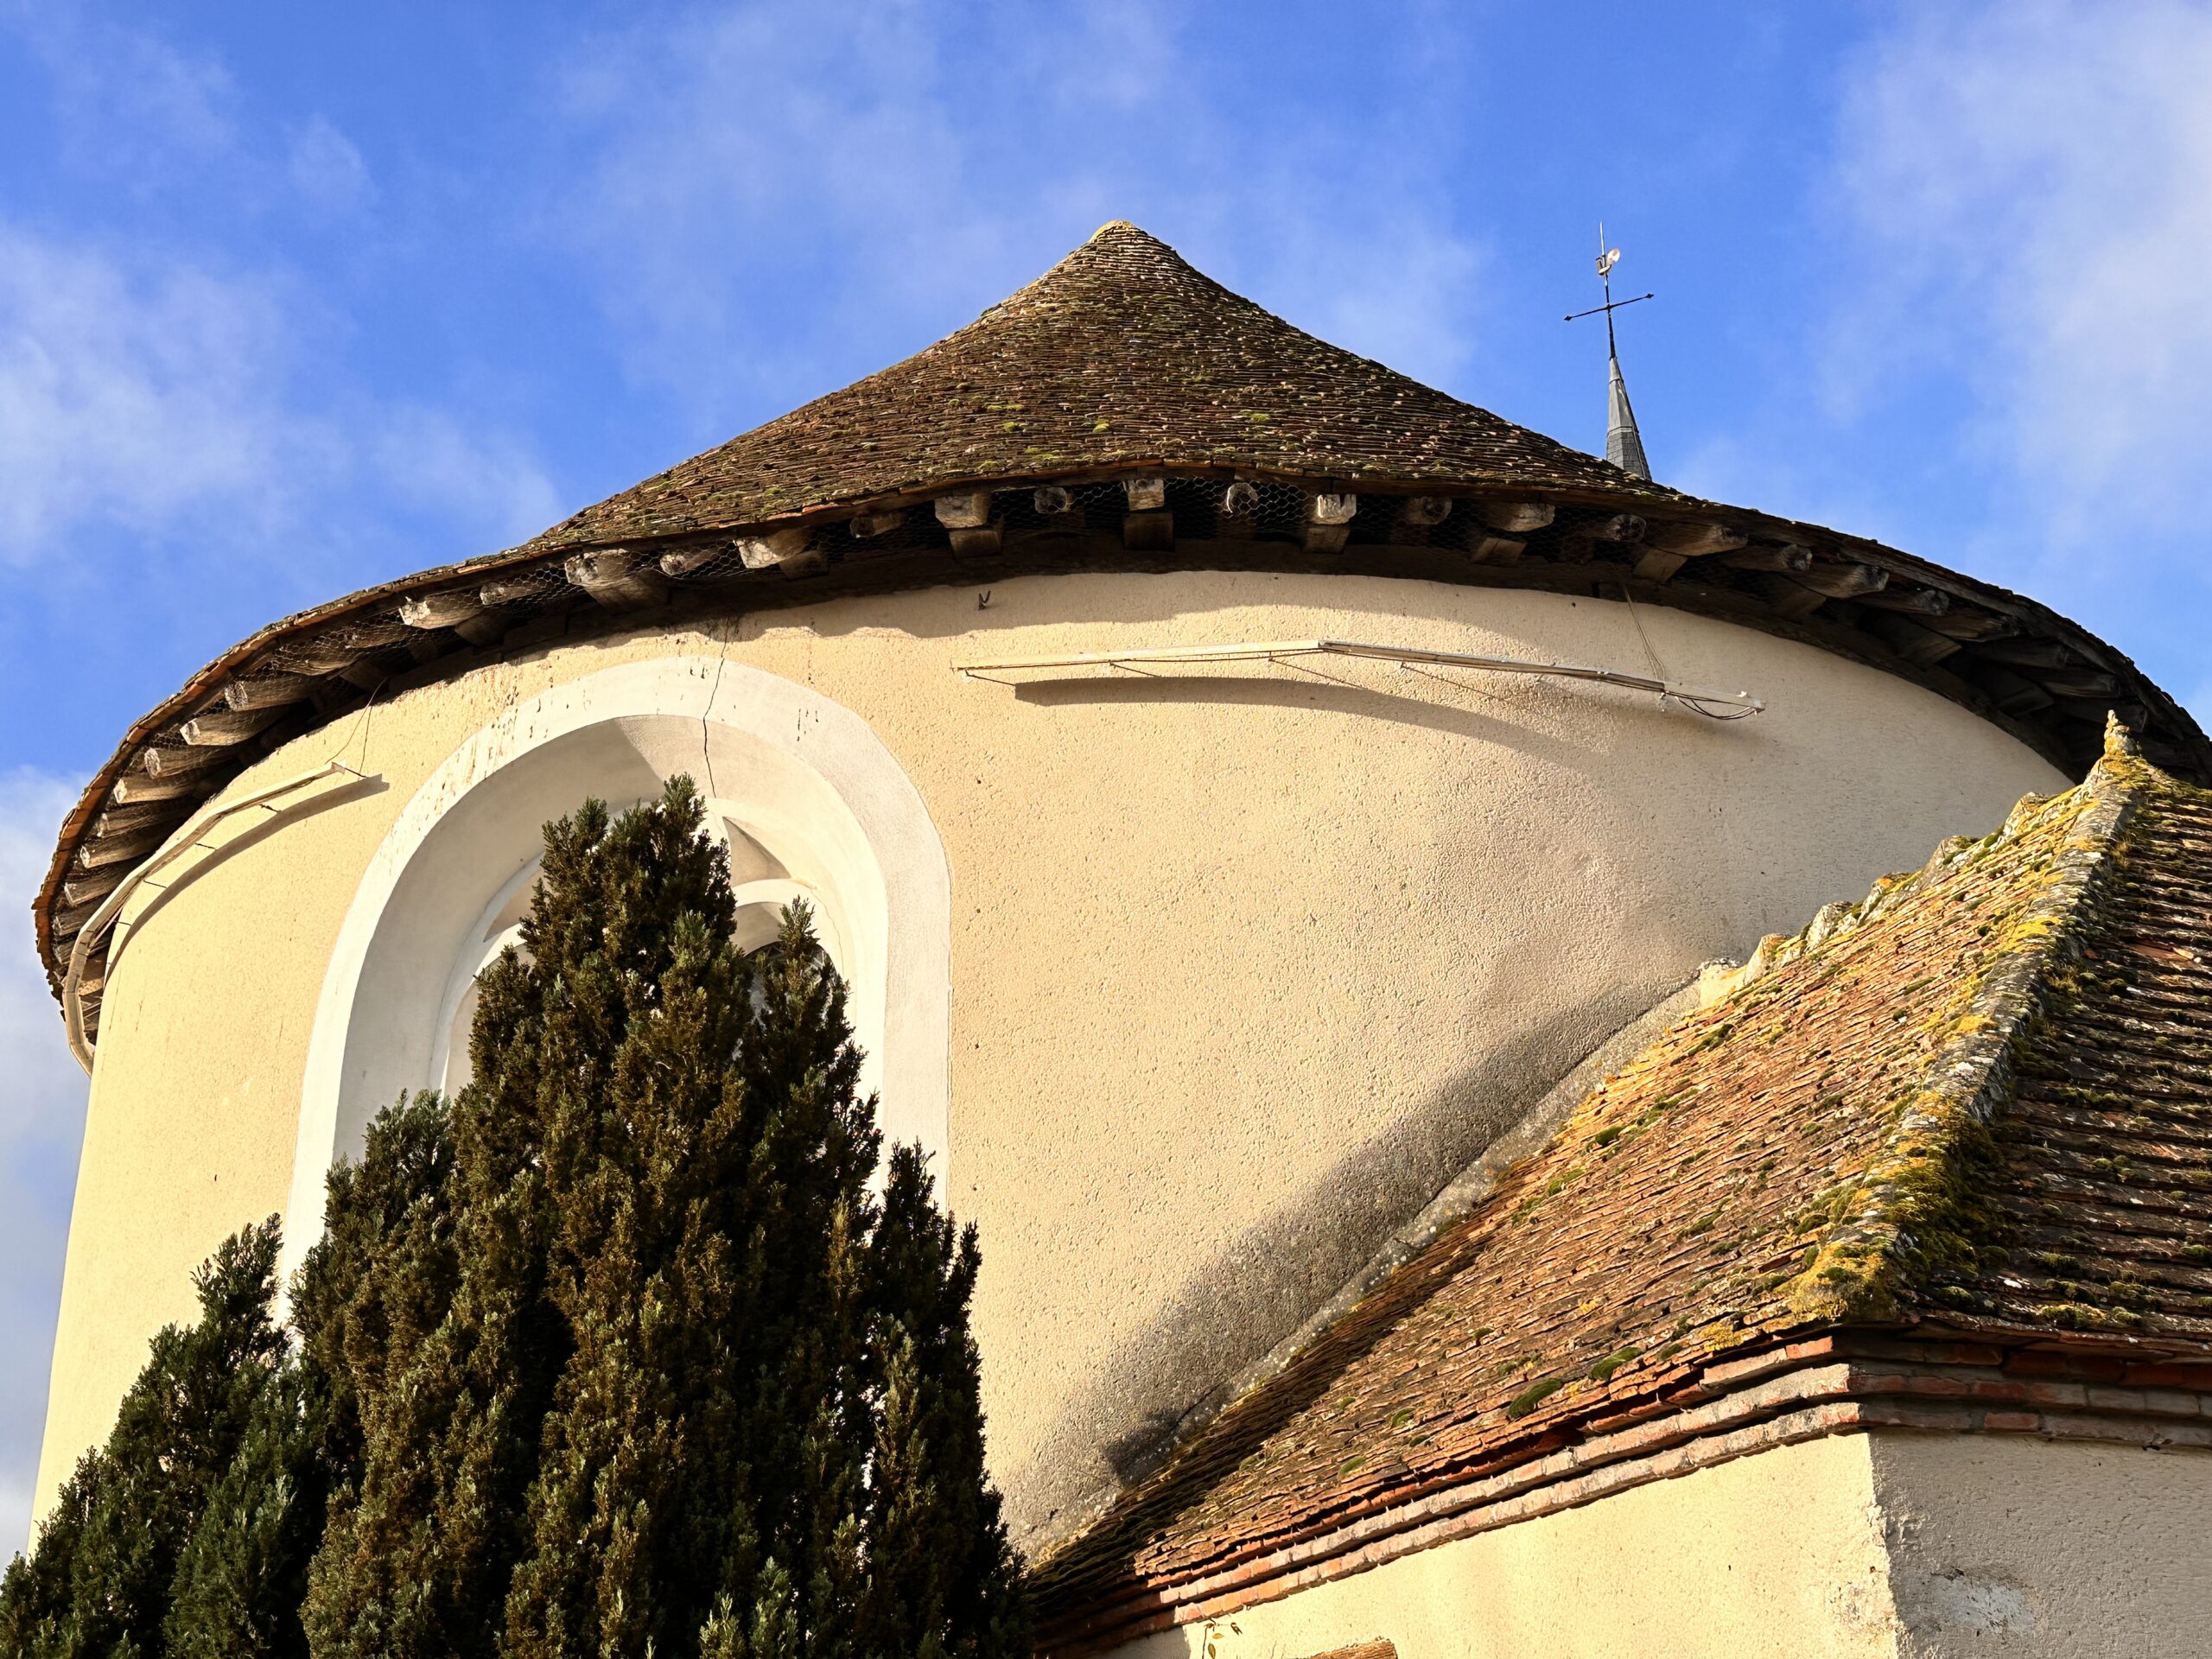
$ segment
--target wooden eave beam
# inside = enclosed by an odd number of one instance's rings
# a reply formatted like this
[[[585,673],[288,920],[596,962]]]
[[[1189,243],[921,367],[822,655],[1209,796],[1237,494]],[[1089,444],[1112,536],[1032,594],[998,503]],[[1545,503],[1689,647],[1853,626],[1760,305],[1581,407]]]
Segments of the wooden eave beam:
[[[1951,603],[1949,595],[1942,590],[1932,588],[1902,586],[1891,582],[1878,589],[1857,596],[1857,603],[1927,618],[1948,613]]]
[[[1993,611],[1985,610],[1955,602],[1945,613],[1920,618],[1923,625],[1955,639],[1971,643],[1992,641],[2012,637],[2021,632],[2018,620]]]
[[[1261,500],[1257,487],[1247,480],[1232,480],[1221,492],[1215,515],[1215,535],[1225,540],[1249,541],[1256,536]]]
[[[2117,677],[2086,667],[2046,668],[2034,677],[2037,682],[2056,696],[2088,700],[2098,700],[2119,696],[2122,686]]]
[[[1170,550],[1174,546],[1175,532],[1173,513],[1166,506],[1166,479],[1158,475],[1124,480],[1123,486],[1128,508],[1122,521],[1123,544],[1134,550],[1158,552]]]
[[[257,675],[232,680],[224,687],[223,702],[229,709],[240,713],[265,709],[280,709],[310,701],[321,689],[318,676],[279,672]]]
[[[1302,522],[1303,544],[1309,553],[1335,553],[1342,551],[1348,543],[1351,522],[1357,512],[1359,497],[1352,493],[1325,493],[1308,496]]]
[[[1471,513],[1490,529],[1503,535],[1522,537],[1553,524],[1557,510],[1551,503],[1478,499],[1469,503]]]
[[[2083,663],[2082,654],[2061,639],[2025,636],[1988,642],[1979,647],[1981,655],[1998,661],[2028,668],[2071,667]]]
[[[486,582],[477,589],[477,597],[486,608],[518,607],[528,603],[540,595],[543,582],[531,572],[513,572]]]
[[[785,527],[762,535],[739,537],[736,544],[741,564],[748,570],[778,569],[789,575],[801,567],[818,569],[827,561],[823,556],[810,552],[811,531],[802,527]]]
[[[229,758],[226,747],[212,744],[168,748],[150,747],[142,751],[139,767],[149,778],[163,779],[197,772],[219,764]]]
[[[1700,557],[1744,550],[1751,539],[1748,533],[1733,526],[1707,521],[1661,520],[1649,523],[1642,540],[1643,546],[1688,557]]]
[[[168,829],[142,829],[129,832],[104,835],[79,842],[73,864],[79,871],[91,871],[112,865],[134,861],[157,848],[167,836]]]
[[[1866,630],[1905,659],[1928,666],[1940,663],[1963,649],[1962,644],[1923,626],[1906,614],[1894,611],[1878,611],[1866,617]]]
[[[1714,562],[1727,569],[1799,575],[1812,567],[1813,555],[1810,549],[1797,543],[1754,543],[1718,554]]]
[[[163,834],[185,817],[185,811],[171,802],[157,802],[146,804],[109,806],[95,816],[90,823],[87,833],[97,838],[159,826]]]
[[[63,882],[60,891],[65,903],[72,907],[98,904],[120,883],[129,866],[118,864],[105,868],[73,876]]]
[[[664,603],[670,592],[667,580],[647,556],[628,548],[607,548],[575,554],[565,560],[562,568],[569,582],[601,606],[611,611],[627,612],[649,608]]]
[[[988,556],[1000,553],[1002,544],[1002,526],[994,518],[994,493],[988,490],[969,490],[938,497],[932,505],[934,515],[947,532],[955,555],[961,556]]]
[[[873,539],[894,531],[902,527],[906,521],[906,512],[902,508],[861,513],[849,521],[849,532],[856,539]]]
[[[1816,559],[1808,569],[1791,577],[1797,583],[1826,598],[1854,598],[1882,590],[1890,580],[1888,571],[1878,566],[1853,561],[1830,562]]]
[[[1523,537],[1484,531],[1471,534],[1468,550],[1469,557],[1473,563],[1484,564],[1511,565],[1520,563],[1525,552],[1528,542]]]
[[[185,744],[194,747],[225,747],[235,745],[255,736],[281,718],[285,709],[280,705],[239,710],[220,706],[184,721],[178,731]]]
[[[489,644],[504,633],[505,623],[495,615],[487,614],[480,589],[453,590],[413,596],[403,601],[397,612],[403,623],[410,629],[425,632],[449,629],[473,644]]]
[[[161,776],[144,770],[140,770],[119,779],[112,787],[111,798],[118,803],[136,805],[180,799],[199,792],[200,786],[189,773],[175,772]]]
[[[64,906],[54,912],[51,919],[51,935],[57,942],[73,940],[99,908],[99,899],[95,899],[73,906],[67,904],[65,896]]]

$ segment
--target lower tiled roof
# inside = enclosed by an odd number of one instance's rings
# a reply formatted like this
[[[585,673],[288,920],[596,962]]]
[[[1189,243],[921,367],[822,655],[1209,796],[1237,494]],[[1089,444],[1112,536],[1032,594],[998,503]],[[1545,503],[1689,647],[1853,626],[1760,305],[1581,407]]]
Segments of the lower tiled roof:
[[[1731,994],[1682,1023],[1584,1103],[1552,1144],[1267,1382],[1230,1407],[1087,1530],[1039,1561],[1037,1580],[1048,1628],[1141,1594],[1157,1599],[1263,1554],[1291,1558],[1309,1541],[1568,1444],[1571,1433],[1630,1422],[1734,1354],[1777,1352],[1824,1331],[1885,1326],[1980,1332],[2010,1342],[2113,1341],[2188,1355],[2212,1351],[2212,792],[2177,783],[2116,744],[2082,786],[2023,804],[1999,836],[1945,844],[1921,873],[1885,880],[1859,906],[1831,906],[1797,939],[1766,941]]]
[[[2147,790],[2111,858],[2109,876],[2076,961],[2055,978],[2050,1008],[2023,1046],[2008,1108],[1993,1124],[1993,1166],[1979,1192],[1988,1211],[1983,1223],[2005,1239],[2005,1256],[1984,1271],[1949,1274],[1936,1293],[1950,1305],[2005,1324],[2212,1340],[2212,793],[2168,784]]]

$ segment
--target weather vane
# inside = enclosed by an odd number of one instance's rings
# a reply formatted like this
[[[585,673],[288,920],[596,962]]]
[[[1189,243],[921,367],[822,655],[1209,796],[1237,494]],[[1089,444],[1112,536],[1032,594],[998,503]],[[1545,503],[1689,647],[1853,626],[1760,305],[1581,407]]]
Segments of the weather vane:
[[[1608,248],[1601,221],[1596,267],[1603,286],[1604,304],[1565,317],[1568,322],[1595,315],[1603,315],[1606,321],[1610,371],[1606,454],[1608,461],[1636,477],[1649,480],[1651,475],[1618,362],[1612,313],[1620,308],[1655,297],[1653,292],[1616,302],[1611,295],[1611,274],[1622,256],[1618,248]]]

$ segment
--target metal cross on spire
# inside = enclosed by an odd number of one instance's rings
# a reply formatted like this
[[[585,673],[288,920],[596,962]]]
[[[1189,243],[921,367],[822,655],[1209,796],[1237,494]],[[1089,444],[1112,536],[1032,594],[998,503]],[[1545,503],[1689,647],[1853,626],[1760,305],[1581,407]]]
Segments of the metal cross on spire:
[[[1564,321],[1571,321],[1593,315],[1604,315],[1607,327],[1609,358],[1608,427],[1605,454],[1610,461],[1634,477],[1649,480],[1651,475],[1618,361],[1612,313],[1626,306],[1655,297],[1653,293],[1617,302],[1611,296],[1610,277],[1621,256],[1618,248],[1608,248],[1601,222],[1596,264],[1605,302],[1598,307],[1567,315]]]

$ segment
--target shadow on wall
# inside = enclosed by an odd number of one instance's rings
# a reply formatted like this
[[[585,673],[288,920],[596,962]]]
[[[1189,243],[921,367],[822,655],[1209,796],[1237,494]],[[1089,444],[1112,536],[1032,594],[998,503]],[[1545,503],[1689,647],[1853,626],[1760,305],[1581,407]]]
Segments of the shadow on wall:
[[[1401,693],[1307,664],[1285,661],[1247,679],[1230,672],[1198,674],[1149,665],[1140,671],[1090,671],[1050,681],[978,676],[1003,684],[1024,702],[1043,706],[1162,702],[1276,706],[1382,718],[1522,750],[1555,763],[1579,763],[1583,746],[1544,736],[1528,720],[1529,698],[1561,695],[1556,683],[1540,690],[1510,676],[1461,677],[1408,667]],[[1524,635],[1534,619],[1514,601],[1564,602],[1619,636],[1615,651],[1598,656],[1643,671],[1653,662],[1648,627],[1732,630],[1735,625],[1586,594],[1530,593],[1428,581],[1342,574],[1317,566],[1332,578],[1332,626],[1340,632],[1372,626],[1394,639],[1411,623],[1462,635],[1471,627]],[[1077,570],[1017,573],[977,594],[995,602],[972,611],[949,607],[937,626],[919,612],[902,616],[901,632],[909,637],[966,639],[965,657],[987,658],[993,635],[1023,633],[1041,626],[1088,632],[1102,626],[1173,629],[1191,618],[1172,579],[1182,573]],[[1628,725],[1614,728],[1614,744],[1636,744],[1653,722],[1744,741],[1770,742],[1758,721],[1711,721],[1616,688],[1586,683],[1580,692],[1600,699]],[[1285,596],[1268,591],[1284,573],[1261,568],[1238,573],[1255,585],[1231,607],[1265,606]],[[865,619],[815,612],[792,622],[829,638],[864,630]],[[779,611],[748,612],[736,621],[745,637],[783,626]],[[1497,715],[1437,699],[1440,694],[1493,703]],[[1498,614],[1470,613],[1470,601],[1497,600]],[[1681,645],[1702,652],[1709,639]]]
[[[1045,706],[1170,702],[1287,708],[1375,718],[1507,747],[1558,766],[1579,761],[1581,747],[1548,735],[1530,724],[1516,699],[1495,696],[1479,685],[1421,674],[1452,693],[1499,702],[1504,712],[1496,715],[1436,699],[1437,684],[1402,694],[1284,662],[1282,677],[1236,677],[1222,675],[1168,673],[1148,668],[1127,678],[1086,677],[1014,685],[1013,693],[1023,702]],[[1637,725],[1653,721],[1718,726],[1681,709],[1658,707],[1630,692],[1591,686],[1594,694],[1618,699],[1618,717]],[[1730,741],[1758,741],[1758,734],[1730,734]]]
[[[1404,1114],[1380,1136],[1349,1152],[1322,1176],[1206,1261],[1191,1262],[1179,1285],[1162,1290],[1156,1315],[1113,1351],[1026,1461],[1001,1473],[1020,1547],[1033,1557],[1099,1512],[1120,1488],[1144,1478],[1165,1460],[1186,1419],[1216,1403],[1217,1391],[1263,1359],[1363,1268],[1388,1240],[1609,1037],[1645,1012],[1648,996],[1618,991],[1561,1013],[1459,1076],[1424,1106]]]

